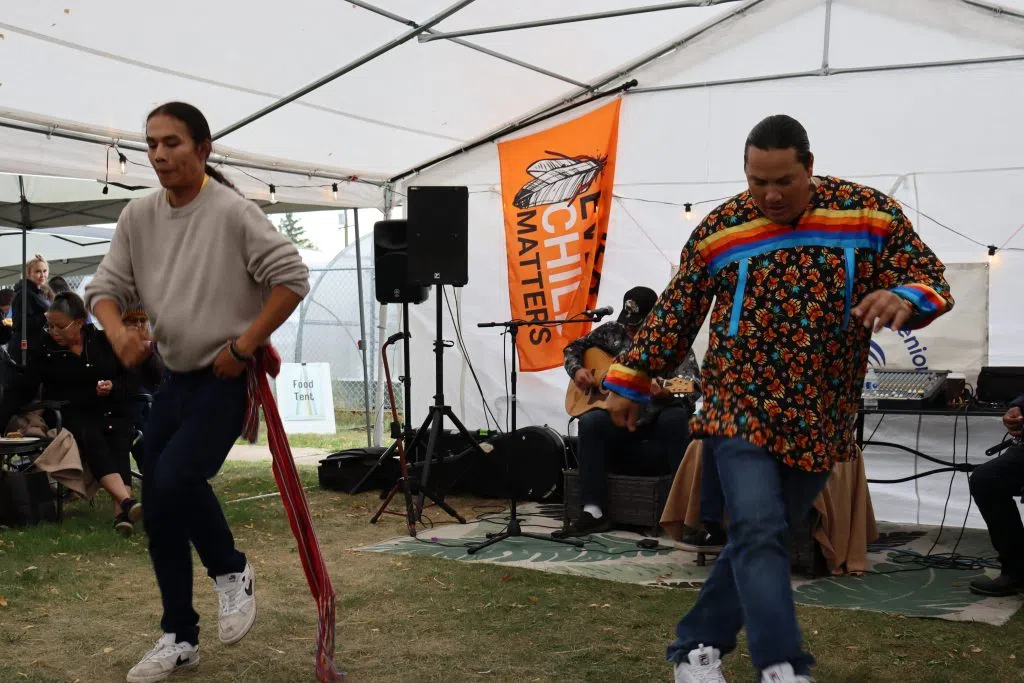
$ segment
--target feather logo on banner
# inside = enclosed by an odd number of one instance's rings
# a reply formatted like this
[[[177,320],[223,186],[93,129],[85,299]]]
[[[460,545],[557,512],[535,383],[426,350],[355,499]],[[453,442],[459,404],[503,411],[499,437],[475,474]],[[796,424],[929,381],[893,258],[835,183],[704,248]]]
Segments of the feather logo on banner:
[[[513,201],[514,206],[521,209],[572,201],[589,189],[607,162],[607,157],[597,158],[589,156],[570,157],[560,153],[545,150],[545,153],[555,158],[539,159],[528,166],[527,171],[533,178],[518,191]]]

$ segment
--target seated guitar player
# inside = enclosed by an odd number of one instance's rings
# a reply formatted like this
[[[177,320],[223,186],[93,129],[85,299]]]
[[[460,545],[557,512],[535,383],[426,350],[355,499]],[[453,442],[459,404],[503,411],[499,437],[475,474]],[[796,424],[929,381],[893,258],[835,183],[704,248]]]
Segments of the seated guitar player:
[[[613,463],[630,474],[654,476],[675,473],[689,442],[689,424],[699,392],[678,396],[663,387],[655,391],[638,428],[634,433],[616,426],[598,401],[605,392],[600,385],[600,380],[612,359],[628,346],[634,334],[657,301],[657,293],[646,287],[635,287],[626,292],[618,319],[598,326],[588,334],[567,345],[564,351],[564,367],[577,389],[592,398],[593,408],[587,405],[579,416],[578,465],[583,510],[579,519],[569,524],[559,535],[578,536],[610,530],[611,524],[606,514],[606,474]],[[699,385],[699,368],[692,350],[672,376],[691,381],[695,390]],[[584,366],[587,352],[595,348],[607,355],[607,364],[602,368]],[[571,408],[567,398],[567,410],[576,415]]]

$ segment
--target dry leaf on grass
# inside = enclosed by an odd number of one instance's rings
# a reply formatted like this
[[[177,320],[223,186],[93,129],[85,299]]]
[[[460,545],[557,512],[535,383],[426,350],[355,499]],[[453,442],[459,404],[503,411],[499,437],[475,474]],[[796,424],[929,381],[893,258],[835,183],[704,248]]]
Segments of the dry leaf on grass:
[[[0,607],[7,607],[8,605],[6,598],[4,596],[0,595]]]
[[[983,651],[983,649],[974,645],[971,646],[971,651],[974,653],[979,653]]]
[[[528,596],[528,601],[532,604],[537,604],[540,602],[540,598],[536,596]]]
[[[114,648],[110,647],[106,647],[104,648],[103,649],[103,653],[106,654],[113,652]]]

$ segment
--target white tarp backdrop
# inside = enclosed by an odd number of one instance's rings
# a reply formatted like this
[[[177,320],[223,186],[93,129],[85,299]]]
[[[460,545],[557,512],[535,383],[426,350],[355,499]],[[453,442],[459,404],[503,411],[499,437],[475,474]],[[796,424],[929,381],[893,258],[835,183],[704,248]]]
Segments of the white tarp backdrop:
[[[465,184],[470,187],[470,280],[461,295],[462,334],[488,402],[502,418],[506,406],[501,337],[474,324],[509,317],[496,147],[488,143],[431,166],[433,157],[463,148],[537,112],[638,79],[623,103],[613,208],[599,305],[621,306],[621,292],[638,283],[660,289],[695,223],[682,218],[682,203],[693,202],[697,220],[720,199],[743,190],[742,143],[750,128],[764,116],[785,111],[801,120],[809,130],[818,173],[830,173],[872,185],[899,198],[923,237],[947,263],[987,263],[989,244],[1000,248],[989,264],[989,364],[1024,365],[1024,320],[1019,303],[1024,237],[1013,237],[1024,220],[1017,197],[1024,180],[1024,135],[1024,0],[748,0],[577,23],[464,36],[475,48],[444,39],[410,40],[216,142],[218,152],[248,167],[227,172],[250,197],[267,199],[269,182],[288,201],[333,204],[330,182],[340,179],[337,205],[383,207],[390,203],[385,181],[394,180],[399,204],[406,184]],[[48,1],[8,3],[0,19],[0,170],[102,179],[109,145],[119,140],[130,161],[124,183],[154,184],[139,145],[145,111],[168,98],[194,101],[220,130],[410,31],[408,20],[422,24],[451,5],[451,0],[302,0],[294,3],[182,0],[173,9],[174,16],[201,16],[201,21],[179,23],[175,41],[153,41],[145,31],[109,29],[145,26],[158,19],[149,6],[128,0],[99,0],[73,5]],[[638,6],[627,0],[572,2],[475,0],[433,27],[441,32]],[[561,399],[567,377],[555,370],[520,376],[520,423],[564,424]],[[412,313],[414,411],[421,416],[433,394],[433,301]],[[470,428],[484,425],[481,401],[456,349],[446,351],[445,396]],[[217,51],[180,50],[182,44],[205,44],[216,35]],[[955,291],[958,307],[982,305]],[[586,107],[540,124],[547,126],[583,112]],[[450,322],[443,336],[455,338]]]

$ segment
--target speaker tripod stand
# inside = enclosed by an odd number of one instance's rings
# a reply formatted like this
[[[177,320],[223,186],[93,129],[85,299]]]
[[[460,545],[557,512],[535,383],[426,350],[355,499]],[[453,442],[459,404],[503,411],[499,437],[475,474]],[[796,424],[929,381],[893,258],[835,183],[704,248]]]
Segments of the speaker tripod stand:
[[[369,523],[375,524],[383,514],[404,515],[387,509],[398,491],[403,491],[406,507],[405,514],[409,535],[416,537],[416,523],[421,520],[426,499],[464,525],[467,521],[444,500],[444,494],[428,480],[431,462],[435,459],[441,461],[438,449],[443,428],[443,419],[446,415],[475,448],[479,446],[448,406],[444,405],[443,386],[443,349],[452,344],[441,339],[441,310],[439,302],[437,316],[437,337],[435,341],[436,367],[437,372],[436,383],[435,404],[429,408],[427,418],[415,436],[410,440],[411,393],[408,303],[403,305],[403,332],[392,335],[382,349],[383,354],[386,347],[400,338],[404,340],[405,375],[401,378],[404,389],[405,411],[405,425],[399,423],[390,372],[386,356],[383,360],[393,417],[392,434],[396,441],[382,456],[374,468],[380,467],[386,458],[396,451],[399,455],[400,467],[400,478],[391,488]],[[428,434],[424,458],[410,463],[407,454],[416,459],[417,448],[423,447],[423,434]],[[415,470],[422,470],[421,480],[417,486],[416,505],[413,504],[413,478]],[[440,284],[437,295],[441,295]]]
[[[517,512],[517,500],[519,496],[519,478],[512,475],[510,486],[510,517],[504,531],[486,534],[487,540],[467,547],[467,553],[472,554],[510,538],[528,538],[564,544],[579,548],[584,548],[584,541],[571,538],[556,538],[549,534],[542,534],[523,531]],[[562,321],[535,321],[513,320],[505,322],[479,323],[479,328],[502,327],[507,328],[511,341],[512,355],[510,376],[511,430],[510,436],[517,431],[517,340],[519,329],[523,327],[534,327],[589,323],[595,321],[589,317],[580,317]]]
[[[408,391],[409,387],[408,364],[409,333],[406,328],[402,331],[391,336],[381,348],[381,352],[393,422],[392,422],[395,440],[393,446],[384,452],[374,469],[382,465],[385,459],[396,449],[399,455],[400,476],[385,497],[369,523],[376,524],[383,514],[402,515],[388,510],[392,499],[401,490],[404,495],[407,528],[410,536],[416,537],[416,518],[413,507],[408,468],[404,443],[408,429],[409,404]],[[387,348],[400,338],[405,340],[405,352],[406,374],[402,379],[405,386],[406,406],[406,422],[404,430],[399,420],[387,354]],[[407,329],[408,315],[407,304],[403,305],[404,320]],[[371,470],[363,480],[370,476]],[[360,488],[362,481],[356,488]]]
[[[436,366],[434,404],[428,408],[428,414],[409,446],[410,453],[416,451],[426,437],[426,451],[422,461],[414,466],[415,469],[423,469],[415,508],[417,519],[421,518],[425,498],[429,497],[440,508],[463,524],[467,521],[456,511],[444,501],[443,496],[430,482],[431,465],[436,461],[438,466],[444,468],[444,460],[439,453],[444,427],[444,419],[448,419],[470,447],[452,459],[458,459],[474,451],[482,458],[486,458],[486,452],[445,402],[443,386],[444,375],[443,354],[445,348],[453,346],[451,342],[442,339],[443,319],[443,295],[442,284],[436,284],[435,288],[436,310],[436,337],[434,343],[435,364]]]

